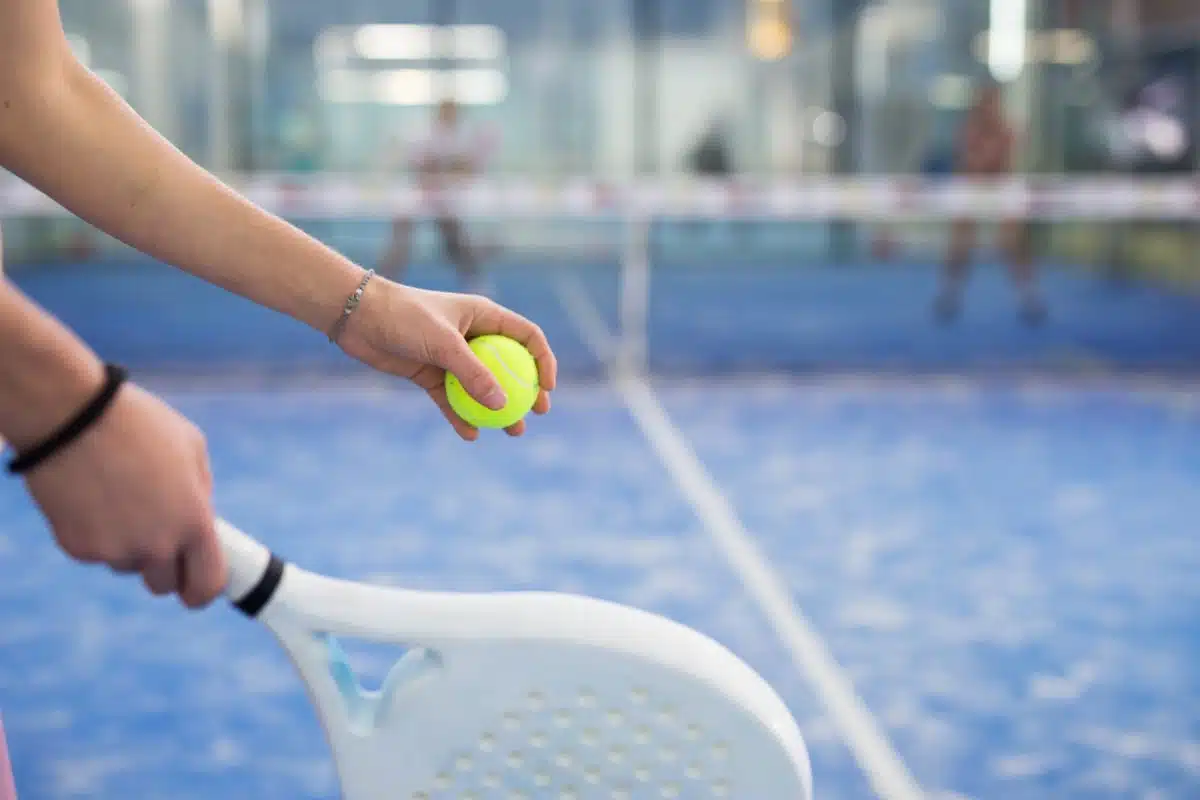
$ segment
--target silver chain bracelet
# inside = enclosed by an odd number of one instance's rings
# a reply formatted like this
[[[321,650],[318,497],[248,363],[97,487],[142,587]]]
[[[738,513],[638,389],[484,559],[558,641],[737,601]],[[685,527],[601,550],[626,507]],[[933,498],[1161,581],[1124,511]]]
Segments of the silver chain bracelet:
[[[361,299],[368,284],[375,274],[375,270],[368,270],[353,293],[347,298],[341,315],[333,325],[328,334],[329,342],[336,344],[348,320],[360,304]]]

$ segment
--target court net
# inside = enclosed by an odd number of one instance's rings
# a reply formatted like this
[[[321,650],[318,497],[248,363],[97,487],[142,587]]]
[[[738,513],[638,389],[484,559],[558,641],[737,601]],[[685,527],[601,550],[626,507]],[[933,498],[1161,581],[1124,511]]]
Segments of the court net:
[[[496,181],[478,184],[450,198],[483,262],[493,295],[540,322],[554,340],[567,374],[598,374],[613,359],[663,375],[821,371],[1095,370],[1193,370],[1200,365],[1200,181],[1189,178],[1071,178],[1050,176],[997,182],[879,178],[793,182],[698,182]],[[0,210],[10,271],[19,284],[112,358],[157,368],[348,369],[351,365],[317,336],[277,316],[152,263],[90,229],[22,183],[0,185]],[[435,213],[415,188],[331,175],[264,176],[234,182],[241,191],[365,266],[379,263],[396,218],[428,221]],[[980,222],[973,270],[953,319],[937,313],[950,232],[960,218]],[[1048,316],[1038,324],[1022,317],[996,233],[1015,229],[1027,238]],[[459,288],[434,225],[416,224],[407,281],[432,288]]]

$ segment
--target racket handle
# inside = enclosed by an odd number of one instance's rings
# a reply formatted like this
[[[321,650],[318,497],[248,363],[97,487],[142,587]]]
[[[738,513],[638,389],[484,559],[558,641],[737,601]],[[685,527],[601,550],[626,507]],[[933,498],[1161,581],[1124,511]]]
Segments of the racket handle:
[[[225,593],[229,600],[235,604],[239,604],[260,585],[272,561],[271,554],[267,548],[223,519],[217,519],[218,536],[226,560],[229,574]]]

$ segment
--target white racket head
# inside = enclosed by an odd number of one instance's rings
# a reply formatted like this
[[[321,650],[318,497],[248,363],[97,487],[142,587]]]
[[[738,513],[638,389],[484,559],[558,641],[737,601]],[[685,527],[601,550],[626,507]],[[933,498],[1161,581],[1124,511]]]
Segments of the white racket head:
[[[694,630],[643,611],[583,597],[550,593],[470,594],[414,592],[331,579],[288,565],[223,521],[218,526],[231,571],[227,595],[244,612],[270,627],[301,673],[330,743],[345,800],[535,800],[661,800],[665,798],[738,798],[742,800],[809,800],[812,773],[804,740],[785,704],[763,679],[728,650]],[[336,636],[410,647],[377,691],[363,691],[346,661]]]

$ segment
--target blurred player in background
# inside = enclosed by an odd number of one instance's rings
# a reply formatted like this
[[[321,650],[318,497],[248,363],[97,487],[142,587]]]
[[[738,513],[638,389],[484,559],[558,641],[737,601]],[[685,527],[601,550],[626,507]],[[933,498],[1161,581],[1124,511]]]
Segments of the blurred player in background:
[[[988,83],[979,89],[958,137],[955,168],[957,173],[980,180],[1000,179],[1013,171],[1017,135],[1004,116],[1000,86]],[[1032,256],[1027,226],[1020,220],[1000,221],[1000,248],[1009,262],[1010,273],[1020,299],[1022,319],[1031,324],[1042,323],[1047,312],[1037,290],[1035,267]],[[972,253],[975,249],[978,221],[961,218],[953,223],[942,289],[935,303],[935,314],[940,321],[953,321],[961,310],[962,294]]]
[[[489,288],[480,265],[482,254],[467,241],[463,223],[450,206],[448,191],[458,187],[481,171],[495,141],[483,133],[469,130],[461,124],[458,105],[453,100],[444,100],[437,108],[434,123],[425,137],[413,145],[408,160],[410,169],[415,173],[424,201],[433,212],[435,224],[447,256],[452,263],[465,290],[473,294],[487,295]],[[411,253],[412,219],[402,218],[394,221],[391,233],[391,241],[379,268],[381,273],[397,281],[401,281]]]

